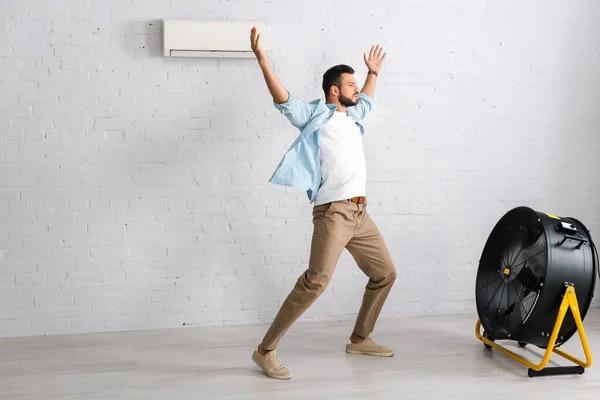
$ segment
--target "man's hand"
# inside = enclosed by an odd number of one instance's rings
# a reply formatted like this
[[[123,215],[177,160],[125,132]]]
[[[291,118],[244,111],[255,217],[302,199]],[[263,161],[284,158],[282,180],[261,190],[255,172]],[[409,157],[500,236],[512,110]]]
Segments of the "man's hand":
[[[369,71],[373,71],[377,73],[381,70],[382,65],[386,55],[386,53],[382,54],[383,48],[378,45],[372,46],[368,58],[365,52],[364,55],[364,60],[369,70]]]
[[[256,27],[251,28],[251,38],[250,36],[251,43],[251,47],[256,57],[259,62],[264,61],[266,61],[266,57],[263,51],[260,47],[260,35],[257,31]]]

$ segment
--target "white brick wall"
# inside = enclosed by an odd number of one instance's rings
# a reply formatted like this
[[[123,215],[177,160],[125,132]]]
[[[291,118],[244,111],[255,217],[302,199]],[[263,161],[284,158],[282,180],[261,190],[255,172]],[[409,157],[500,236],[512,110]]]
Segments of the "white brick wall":
[[[274,108],[255,60],[166,59],[161,56],[160,18],[253,19],[272,21],[275,43],[270,59],[283,82],[296,96],[309,100],[321,96],[321,74],[335,62],[354,65],[360,82],[366,77],[362,54],[372,43],[382,43],[389,53],[376,91],[376,107],[367,121],[365,144],[368,161],[370,211],[386,237],[400,276],[384,310],[384,316],[474,311],[475,268],[486,238],[498,218],[511,207],[525,204],[542,211],[578,217],[600,238],[600,113],[600,28],[593,16],[600,12],[600,3],[585,1],[558,2],[426,1],[311,1],[73,0],[0,0],[0,337],[94,331],[177,327],[184,325],[269,322],[308,261],[312,211],[303,192],[266,183],[273,170],[297,133]],[[365,279],[345,252],[329,289],[304,318],[327,319],[352,318],[358,309]]]

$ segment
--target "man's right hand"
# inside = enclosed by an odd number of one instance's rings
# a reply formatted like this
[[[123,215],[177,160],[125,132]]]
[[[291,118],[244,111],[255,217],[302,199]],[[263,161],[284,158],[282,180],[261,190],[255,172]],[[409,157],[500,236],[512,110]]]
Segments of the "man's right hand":
[[[258,61],[266,61],[266,57],[263,51],[260,47],[260,35],[257,31],[256,27],[251,28],[251,47]]]
[[[286,88],[281,83],[271,68],[263,51],[260,47],[260,34],[257,33],[256,27],[251,28],[251,47],[259,63],[259,65],[263,73],[269,91],[276,103],[280,104],[286,102],[289,98],[289,94]]]

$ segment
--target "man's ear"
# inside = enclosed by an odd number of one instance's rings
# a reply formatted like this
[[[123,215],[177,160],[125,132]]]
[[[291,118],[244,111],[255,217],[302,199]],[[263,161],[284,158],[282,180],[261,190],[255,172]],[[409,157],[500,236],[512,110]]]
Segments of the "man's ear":
[[[333,84],[330,88],[330,95],[334,96],[338,96],[339,98],[340,91],[338,87],[334,85]]]

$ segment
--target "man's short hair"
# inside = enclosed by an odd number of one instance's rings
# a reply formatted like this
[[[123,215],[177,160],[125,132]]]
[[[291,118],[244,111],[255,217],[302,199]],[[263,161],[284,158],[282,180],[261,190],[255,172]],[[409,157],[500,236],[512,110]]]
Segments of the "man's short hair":
[[[342,74],[346,73],[353,74],[355,73],[354,69],[347,65],[341,64],[332,67],[325,72],[323,76],[322,88],[325,94],[325,98],[328,97],[331,86],[335,86],[341,89],[341,78]]]

